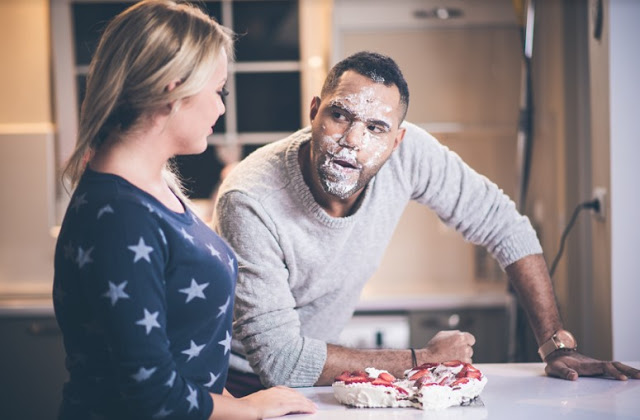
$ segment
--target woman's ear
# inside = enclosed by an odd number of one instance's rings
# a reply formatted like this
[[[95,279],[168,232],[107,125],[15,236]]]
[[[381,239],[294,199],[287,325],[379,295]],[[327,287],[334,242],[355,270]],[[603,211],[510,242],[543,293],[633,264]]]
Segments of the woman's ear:
[[[178,79],[176,79],[172,81],[165,87],[165,92],[170,92],[176,88],[178,86],[182,84],[182,80]]]
[[[165,92],[169,92],[173,91],[176,87],[182,84],[182,82],[180,79],[176,79],[172,81],[165,87]],[[169,102],[167,105],[169,112],[171,112],[175,106],[178,101],[176,100]]]

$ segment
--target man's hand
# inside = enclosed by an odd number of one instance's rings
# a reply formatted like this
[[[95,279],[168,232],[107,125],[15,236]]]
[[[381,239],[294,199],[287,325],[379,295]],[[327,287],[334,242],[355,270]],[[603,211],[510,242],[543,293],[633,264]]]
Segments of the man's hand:
[[[596,360],[571,350],[558,350],[548,356],[546,360],[547,364],[545,370],[547,375],[573,381],[577,380],[579,376],[599,376],[608,377],[619,380],[636,379],[640,379],[640,370],[634,368],[618,362]]]
[[[459,360],[466,363],[471,363],[471,359],[473,354],[473,349],[472,347],[475,343],[475,337],[471,334],[467,332],[462,332],[458,330],[451,330],[447,331],[440,331],[434,336],[420,352],[418,359],[418,364],[426,362],[443,362],[453,360]]]

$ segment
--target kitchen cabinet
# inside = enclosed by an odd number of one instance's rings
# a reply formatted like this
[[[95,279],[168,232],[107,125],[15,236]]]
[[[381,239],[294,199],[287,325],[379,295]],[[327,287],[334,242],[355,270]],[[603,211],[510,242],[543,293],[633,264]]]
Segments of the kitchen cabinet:
[[[511,0],[487,0],[483,2],[422,0],[369,0],[365,8],[360,0],[335,0],[333,11],[332,64],[357,51],[370,50],[391,56],[399,65],[408,83],[410,96],[407,120],[427,130],[446,146],[461,156],[467,164],[494,182],[510,196],[514,196],[517,184],[516,139],[519,108],[521,64],[521,32]],[[483,249],[464,241],[459,234],[446,226],[431,212],[416,203],[410,203],[402,217],[380,266],[367,286],[367,292],[377,295],[452,293],[482,289],[502,290],[506,289],[506,277],[490,255]]]
[[[456,330],[466,331],[474,335],[476,343],[473,347],[474,352],[473,357],[474,363],[503,363],[510,360],[510,342],[511,332],[510,323],[511,318],[506,308],[487,308],[479,309],[453,308],[449,310],[431,310],[409,312],[410,340],[410,346],[416,348],[423,347],[440,330]]]
[[[481,293],[477,294],[439,295],[381,298],[362,297],[358,304],[354,315],[341,334],[338,344],[359,348],[422,348],[438,332],[444,330],[458,330],[470,332],[476,339],[473,358],[474,363],[502,363],[512,361],[515,349],[514,335],[515,329],[515,300],[512,295],[505,293]]]
[[[0,336],[2,340],[0,352],[0,417],[4,420],[52,420],[57,418],[57,411],[62,398],[62,387],[68,376],[64,365],[65,355],[61,332],[53,315],[14,313],[0,309]]]

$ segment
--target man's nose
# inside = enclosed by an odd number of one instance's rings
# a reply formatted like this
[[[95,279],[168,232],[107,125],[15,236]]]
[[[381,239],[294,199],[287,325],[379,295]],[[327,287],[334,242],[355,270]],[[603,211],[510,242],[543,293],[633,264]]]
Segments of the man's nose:
[[[352,123],[351,123],[349,127],[341,138],[340,137],[339,145],[353,149],[360,150],[364,134],[364,130],[367,130],[363,123],[357,121]]]

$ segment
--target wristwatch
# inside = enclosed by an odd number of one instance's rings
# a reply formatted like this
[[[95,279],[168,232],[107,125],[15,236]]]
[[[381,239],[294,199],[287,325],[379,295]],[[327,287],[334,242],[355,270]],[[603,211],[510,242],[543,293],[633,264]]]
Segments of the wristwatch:
[[[538,350],[538,353],[543,361],[547,358],[550,354],[559,349],[566,349],[575,350],[577,347],[577,343],[573,335],[568,331],[562,329],[555,332],[552,337],[541,345]]]

